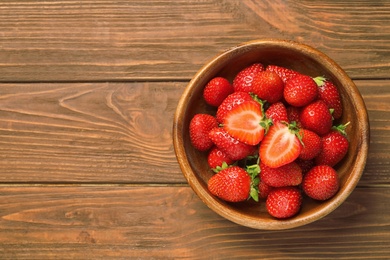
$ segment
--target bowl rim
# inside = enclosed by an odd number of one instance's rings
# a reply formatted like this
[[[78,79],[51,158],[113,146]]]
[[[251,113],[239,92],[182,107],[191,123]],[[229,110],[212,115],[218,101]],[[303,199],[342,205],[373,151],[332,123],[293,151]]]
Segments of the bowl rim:
[[[241,43],[220,53],[212,58],[199,69],[190,81],[183,92],[176,109],[173,121],[173,141],[176,158],[183,174],[192,189],[207,206],[218,214],[227,219],[240,225],[256,229],[267,230],[279,230],[292,228],[308,224],[324,217],[333,211],[343,203],[352,192],[361,178],[365,167],[368,151],[370,130],[367,110],[363,99],[357,87],[344,70],[333,60],[321,51],[303,43],[289,40],[269,38],[271,39],[259,39]],[[363,158],[350,170],[356,172],[349,176],[346,184],[339,190],[338,195],[324,202],[325,206],[308,216],[303,217],[299,217],[299,214],[293,218],[260,222],[256,218],[242,214],[228,207],[224,207],[225,204],[213,196],[205,189],[198,189],[202,184],[200,180],[194,176],[183,143],[183,122],[180,118],[188,111],[187,98],[193,94],[198,82],[202,80],[204,72],[215,66],[219,62],[228,60],[235,54],[246,51],[248,49],[259,48],[270,45],[298,51],[306,55],[316,55],[326,67],[338,78],[343,78],[347,91],[350,91],[353,98],[355,107],[365,108],[355,110],[359,118],[363,119],[359,124],[361,128],[360,136],[363,141],[360,151],[358,153],[359,158]]]

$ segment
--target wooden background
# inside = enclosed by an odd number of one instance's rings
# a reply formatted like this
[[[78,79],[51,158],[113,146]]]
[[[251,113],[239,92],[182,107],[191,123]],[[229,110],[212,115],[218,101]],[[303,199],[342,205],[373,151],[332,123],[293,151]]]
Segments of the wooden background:
[[[390,259],[390,249],[390,1],[370,1],[305,0],[293,1],[282,0],[264,1],[247,0],[151,1],[147,0],[23,1],[2,0],[0,4],[0,259],[283,259]],[[242,42],[262,38],[282,38],[303,42],[321,50],[341,65],[354,81],[362,94],[368,109],[371,128],[371,144],[366,168],[357,188],[342,206],[322,220],[302,227],[284,231],[262,231],[242,227],[220,217],[205,206],[187,184],[178,166],[174,153],[171,133],[173,116],[178,100],[190,79],[202,65],[217,54]]]

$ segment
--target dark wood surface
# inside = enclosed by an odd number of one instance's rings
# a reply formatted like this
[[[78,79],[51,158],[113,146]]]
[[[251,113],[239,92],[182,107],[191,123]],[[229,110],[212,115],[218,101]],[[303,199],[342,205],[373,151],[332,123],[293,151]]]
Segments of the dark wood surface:
[[[342,2],[334,0],[310,1],[227,1],[214,0],[196,1],[4,1],[0,5],[0,259],[288,259],[390,259],[390,82],[390,1],[364,1]],[[222,218],[204,205],[187,184],[177,164],[172,143],[172,119],[179,98],[191,78],[202,65],[217,54],[242,42],[264,38],[279,38],[299,41],[316,47],[340,64],[354,81],[362,94],[368,110],[371,130],[370,148],[366,168],[358,186],[345,203],[325,218],[303,227],[282,231],[262,231],[242,227]]]

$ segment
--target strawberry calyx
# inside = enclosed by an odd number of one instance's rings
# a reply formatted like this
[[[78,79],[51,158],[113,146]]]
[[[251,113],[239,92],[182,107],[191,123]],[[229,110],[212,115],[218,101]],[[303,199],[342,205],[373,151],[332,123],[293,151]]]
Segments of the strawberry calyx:
[[[259,191],[258,187],[260,182],[259,173],[260,175],[260,167],[258,163],[255,164],[246,166],[246,170],[251,178],[251,184],[250,193],[248,199],[252,198],[254,201],[258,202],[259,200]]]
[[[261,105],[262,112],[264,113],[264,106],[266,101],[265,101],[261,99],[255,94],[251,92],[252,93],[249,93],[253,100],[257,102]]]
[[[218,166],[212,169],[213,172],[216,173],[217,173],[229,167],[229,165],[224,161],[221,166]]]
[[[289,131],[295,135],[299,140],[302,146],[303,145],[304,147],[304,144],[302,140],[302,135],[300,133],[300,128],[298,126],[296,121],[292,121],[291,123],[283,122],[282,123],[286,124],[288,127]]]
[[[345,123],[347,124],[342,124],[335,126],[332,127],[332,131],[333,130],[340,132],[342,135],[347,136],[347,134],[345,130],[346,128],[350,123],[350,122]]]
[[[318,87],[320,87],[324,85],[326,80],[328,80],[323,76],[318,76],[314,78],[313,79],[315,83],[316,83]]]
[[[272,119],[267,118],[265,115],[265,110],[264,108],[267,102],[259,98],[256,94],[252,93],[250,93],[250,94],[254,101],[260,104],[261,112],[263,116],[261,121],[259,123],[263,128],[265,132],[263,133],[265,134],[267,133],[270,126],[273,122],[272,123]]]

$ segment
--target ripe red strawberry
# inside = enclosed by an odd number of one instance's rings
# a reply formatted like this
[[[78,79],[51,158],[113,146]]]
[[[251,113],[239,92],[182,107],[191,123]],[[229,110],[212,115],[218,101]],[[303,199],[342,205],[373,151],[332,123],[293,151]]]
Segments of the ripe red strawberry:
[[[307,105],[316,99],[318,95],[318,87],[314,80],[310,76],[304,75],[298,75],[288,80],[285,85],[284,90],[284,100],[291,105],[298,107],[302,107]]]
[[[235,107],[230,111],[226,114],[223,123],[223,127],[226,131],[230,135],[234,138],[244,143],[251,145],[256,145],[264,138],[264,133],[268,126],[264,120],[263,122],[263,113],[260,104],[254,101],[247,101]]]
[[[266,199],[268,196],[270,192],[273,188],[274,187],[272,187],[261,181],[260,181],[258,186],[259,198]]]
[[[256,96],[262,100],[266,101],[271,104],[277,102],[282,99],[283,95],[284,83],[280,77],[275,72],[269,71],[263,71],[256,74],[253,79],[252,84],[252,91]]]
[[[253,182],[251,176],[242,168],[238,166],[232,166],[222,170],[211,177],[208,182],[208,188],[211,193],[219,198],[229,202],[236,202],[245,201],[253,195],[255,195],[255,201],[258,192],[255,190]]]
[[[281,79],[282,79],[285,84],[289,79],[298,75],[300,75],[300,73],[291,69],[275,65],[268,65],[266,69],[266,71],[272,71],[278,74]]]
[[[244,92],[248,93],[252,92],[252,82],[254,77],[257,73],[262,71],[264,70],[264,66],[263,65],[259,63],[255,63],[245,68],[238,73],[235,77],[233,81],[233,87],[235,92]]]
[[[295,122],[297,127],[300,128],[302,127],[302,125],[300,121],[300,118],[301,108],[296,107],[292,106],[289,106],[286,108],[287,112],[288,122],[291,123]]]
[[[279,219],[283,219],[291,217],[297,214],[301,208],[302,200],[302,195],[297,187],[281,187],[279,188],[275,188],[270,191],[266,201],[266,208],[269,214],[274,217]]]
[[[349,146],[349,142],[344,132],[340,132],[339,128],[345,128],[346,125],[342,125],[342,126],[337,127],[332,130],[327,134],[322,137],[322,149],[318,156],[315,159],[315,163],[318,165],[324,164],[325,165],[334,166],[344,158],[348,151]]]
[[[239,141],[231,136],[221,127],[216,127],[210,131],[209,136],[215,145],[217,147],[225,153],[231,159],[235,161],[243,159],[250,155],[253,155],[256,151],[256,146],[249,145]]]
[[[207,104],[208,104],[215,107],[219,106],[225,98],[234,92],[233,86],[232,86],[228,80],[222,77],[217,77],[210,80],[205,87],[203,91],[203,97]]]
[[[319,94],[318,98],[322,100],[327,104],[329,109],[333,109],[333,111],[332,115],[334,119],[337,119],[341,117],[343,109],[341,101],[340,94],[337,88],[331,81],[326,79],[323,77],[316,77],[314,79],[317,84],[319,88]]]
[[[260,180],[266,184],[272,187],[277,187],[296,186],[302,183],[302,171],[298,164],[294,162],[290,163],[277,168],[271,168],[267,166],[263,163],[260,163],[260,169],[261,167],[260,176]]]
[[[203,94],[204,99],[209,105],[217,107],[221,104],[226,97],[234,92],[233,86],[230,83],[226,78],[220,77],[215,77],[208,82],[204,89]]]
[[[212,116],[208,114],[197,114],[191,119],[189,127],[190,139],[193,146],[200,151],[205,151],[211,148],[213,144],[212,140],[209,138],[209,134],[210,130],[218,126],[218,124],[215,117]]]
[[[248,93],[244,92],[235,92],[231,94],[221,103],[217,110],[216,117],[216,118],[219,123],[223,123],[226,113],[234,108],[234,107],[247,101],[253,101],[253,98]]]
[[[223,163],[225,163],[228,165],[230,165],[234,163],[234,161],[228,157],[226,153],[216,147],[215,147],[211,149],[208,155],[208,164],[211,169],[218,169],[218,167],[222,167]]]
[[[339,178],[337,173],[332,167],[325,165],[320,165],[312,168],[304,177],[302,184],[302,188],[305,193],[311,198],[318,200],[326,200],[334,196],[339,189]]]
[[[321,136],[329,132],[331,128],[333,123],[331,114],[325,102],[321,100],[317,100],[303,108],[300,114],[300,121],[303,128],[310,130],[316,133]]]
[[[266,110],[265,114],[267,118],[272,119],[272,121],[275,125],[276,122],[289,122],[288,116],[287,114],[287,110],[285,106],[282,102],[278,102],[268,106],[270,107]]]
[[[300,167],[302,169],[302,173],[303,175],[305,174],[315,166],[315,164],[314,160],[303,160],[299,158],[298,157],[295,161]]]
[[[300,159],[305,160],[310,160],[316,157],[321,151],[322,147],[322,143],[321,138],[319,135],[312,131],[305,129],[300,129],[299,134],[301,136],[301,140],[303,144],[301,152],[299,156]]]
[[[301,151],[301,145],[300,141],[296,135],[296,130],[293,126],[284,124],[278,122],[270,127],[268,132],[260,144],[259,151],[260,161],[269,167],[276,168],[285,165],[294,161],[299,155]]]

